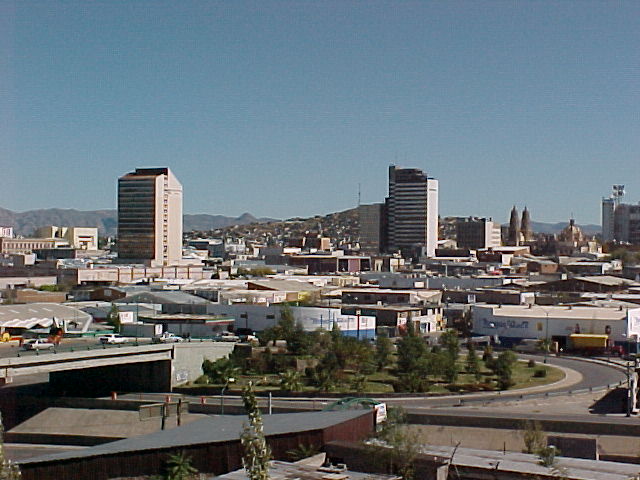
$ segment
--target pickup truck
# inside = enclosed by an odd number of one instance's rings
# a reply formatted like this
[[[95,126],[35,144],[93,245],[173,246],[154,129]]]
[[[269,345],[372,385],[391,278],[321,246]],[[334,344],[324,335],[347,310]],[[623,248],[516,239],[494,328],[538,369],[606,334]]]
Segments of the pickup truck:
[[[33,339],[26,341],[23,345],[23,350],[49,350],[55,348],[55,344],[45,339]]]

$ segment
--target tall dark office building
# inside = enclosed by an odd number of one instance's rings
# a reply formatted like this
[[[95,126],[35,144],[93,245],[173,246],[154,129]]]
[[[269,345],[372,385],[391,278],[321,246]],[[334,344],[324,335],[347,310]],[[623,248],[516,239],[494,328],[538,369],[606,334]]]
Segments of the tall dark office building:
[[[132,172],[128,173],[118,179],[118,262],[139,263],[154,267],[159,266],[176,265],[182,258],[182,186],[173,174],[168,168],[139,168]]]
[[[424,254],[429,257],[434,257],[438,239],[438,181],[427,176],[422,170],[410,168],[398,168],[394,166],[389,166],[389,195],[387,200],[388,210],[388,249],[399,249],[406,253],[419,246],[423,248]]]

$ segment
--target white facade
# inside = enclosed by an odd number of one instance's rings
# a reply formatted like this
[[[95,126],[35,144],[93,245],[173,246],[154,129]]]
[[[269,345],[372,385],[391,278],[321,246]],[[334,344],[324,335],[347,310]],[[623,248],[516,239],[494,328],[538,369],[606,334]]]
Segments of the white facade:
[[[0,226],[0,237],[5,238],[13,238],[14,234],[13,227],[7,226]]]
[[[487,335],[513,339],[532,338],[539,339],[557,337],[567,337],[573,333],[592,334],[609,334],[613,342],[622,342],[633,341],[633,335],[640,335],[640,308],[622,310],[618,308],[571,306],[542,306],[534,305],[530,307],[521,305],[473,305],[471,310],[473,323],[473,333],[477,335]]]
[[[73,227],[47,226],[36,229],[36,236],[42,238],[61,238],[66,240],[72,248],[92,251],[98,249],[98,228],[94,227]]]
[[[332,307],[290,307],[296,321],[300,323],[306,331],[314,331],[318,329],[331,330],[336,323],[344,335],[357,336],[360,331],[360,338],[371,338],[375,337],[376,320],[375,316],[357,315],[343,315],[340,308]],[[207,305],[207,313],[227,316],[235,318],[235,328],[250,328],[256,331],[261,331],[277,324],[280,317],[282,305],[271,305],[267,306],[253,305]]]

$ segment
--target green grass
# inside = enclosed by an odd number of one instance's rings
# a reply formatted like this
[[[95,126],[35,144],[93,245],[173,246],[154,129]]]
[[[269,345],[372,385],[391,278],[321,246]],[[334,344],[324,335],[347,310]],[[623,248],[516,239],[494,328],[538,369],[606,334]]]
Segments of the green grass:
[[[539,363],[533,368],[528,367],[527,362],[519,361],[514,365],[513,374],[514,386],[508,390],[514,390],[554,383],[563,379],[565,375],[562,370]],[[366,376],[363,391],[356,393],[367,394],[380,394],[391,393],[395,391],[393,385],[398,379],[392,367]],[[236,383],[229,385],[228,393],[239,393],[249,381],[253,381],[257,392],[273,391],[279,391],[279,376],[275,374],[263,374],[259,375],[238,375]],[[457,380],[454,385],[466,385],[489,384],[495,386],[495,377],[491,371],[486,368],[485,363],[479,360],[481,375],[480,382],[476,381],[474,375],[465,373],[466,358],[463,354],[457,363],[459,373]],[[354,394],[353,381],[355,374],[352,370],[346,370],[336,375],[338,383],[330,392],[337,393]],[[449,386],[442,378],[430,377],[431,385],[427,393],[437,394],[450,393]],[[311,394],[323,394],[315,386],[305,384],[300,392]],[[544,369],[547,373],[546,377],[534,377],[534,371]],[[303,384],[308,381],[301,374],[301,380]],[[476,391],[475,387],[470,391]],[[490,377],[491,381],[487,381]]]
[[[511,389],[517,389],[530,387],[554,383],[563,379],[565,375],[563,371],[557,368],[542,364],[538,364],[533,368],[528,368],[526,362],[518,362],[514,367],[513,378],[516,384]],[[533,373],[539,369],[545,369],[547,373],[546,377],[533,377]]]

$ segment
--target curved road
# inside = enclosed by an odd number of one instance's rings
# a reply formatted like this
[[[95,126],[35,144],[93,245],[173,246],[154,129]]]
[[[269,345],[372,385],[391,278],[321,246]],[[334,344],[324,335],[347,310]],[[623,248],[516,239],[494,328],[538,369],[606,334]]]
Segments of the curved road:
[[[622,370],[606,364],[568,358],[559,358],[550,356],[547,363],[576,371],[582,376],[576,383],[558,382],[556,386],[550,384],[547,388],[534,387],[527,393],[527,389],[521,389],[498,394],[494,392],[466,394],[466,395],[389,397],[373,395],[373,397],[384,401],[389,404],[403,405],[408,408],[447,407],[460,405],[462,399],[463,404],[484,403],[489,401],[539,397],[547,394],[555,396],[561,396],[578,390],[599,389],[608,385],[614,386],[626,381],[626,373]],[[321,408],[335,401],[338,397],[324,397],[320,396],[307,398],[293,397],[279,397],[273,396],[273,406],[307,409],[314,409]],[[131,394],[120,397],[125,398],[147,399],[157,401],[163,401],[164,394]],[[241,401],[237,395],[226,395],[224,401],[225,405],[240,405]],[[543,361],[543,356],[520,354],[521,358],[527,360],[531,358],[540,363]],[[221,400],[218,395],[208,396],[208,403],[215,404]],[[188,401],[195,403],[200,402],[200,397],[186,396]],[[262,403],[266,403],[266,399],[260,396]]]
[[[574,370],[581,375],[581,379],[575,383],[567,385],[566,382],[561,381],[556,385],[550,385],[546,388],[527,393],[527,389],[514,390],[498,394],[493,392],[462,395],[451,395],[440,397],[430,397],[391,399],[384,400],[392,404],[401,404],[408,407],[418,408],[423,407],[445,407],[463,404],[482,403],[494,400],[504,401],[511,399],[519,399],[539,397],[547,395],[560,396],[571,392],[600,389],[608,385],[612,387],[622,382],[626,383],[626,373],[621,369],[605,364],[571,358],[548,356],[547,364]],[[522,360],[533,359],[540,363],[545,357],[537,355],[521,355]]]

